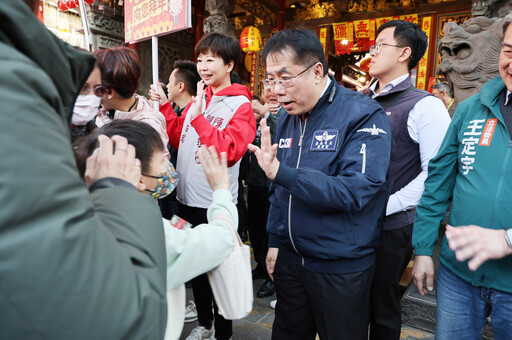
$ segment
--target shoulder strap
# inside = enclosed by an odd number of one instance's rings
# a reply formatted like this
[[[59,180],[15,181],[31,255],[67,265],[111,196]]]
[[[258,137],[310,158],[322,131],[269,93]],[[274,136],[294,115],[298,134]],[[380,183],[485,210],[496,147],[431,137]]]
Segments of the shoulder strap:
[[[399,99],[404,95],[415,88],[411,85],[410,87],[402,91],[399,91],[391,93],[391,94],[380,97],[376,97],[375,100],[381,105],[384,110],[386,110],[390,107]]]
[[[244,245],[235,227],[233,219],[228,215],[223,213],[217,213],[212,219],[212,221],[219,220],[223,221],[227,226],[231,233],[233,238],[234,244],[233,250],[234,250]]]

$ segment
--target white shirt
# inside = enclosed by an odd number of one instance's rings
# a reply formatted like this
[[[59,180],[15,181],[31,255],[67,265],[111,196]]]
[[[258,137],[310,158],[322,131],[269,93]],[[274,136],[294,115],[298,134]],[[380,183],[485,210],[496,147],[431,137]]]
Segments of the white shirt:
[[[400,190],[390,196],[387,204],[386,213],[387,216],[401,211],[405,211],[418,205],[424,190],[424,182],[428,174],[428,163],[437,153],[442,142],[451,120],[447,110],[443,102],[434,96],[427,96],[418,101],[410,112],[408,117],[407,124],[409,135],[413,141],[419,144],[419,148],[422,172],[419,175]],[[383,88],[380,94],[375,94],[376,82],[370,88],[374,93],[373,98],[386,94],[394,87],[406,79],[410,75],[406,74],[395,79]]]
[[[512,92],[507,89],[507,91],[504,105],[507,105],[510,98],[510,95]]]

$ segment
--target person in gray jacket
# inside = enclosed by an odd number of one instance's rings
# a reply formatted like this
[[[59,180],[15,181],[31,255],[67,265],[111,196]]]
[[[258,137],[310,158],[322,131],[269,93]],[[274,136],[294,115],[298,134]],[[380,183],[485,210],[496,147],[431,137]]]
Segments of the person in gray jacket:
[[[39,7],[39,1],[27,0],[31,9],[21,0],[1,0],[0,8],[0,151],[0,335],[4,339],[163,339],[167,319],[166,294],[166,258],[161,216],[152,198],[138,193],[135,185],[141,177],[140,162],[135,157],[134,149],[124,138],[100,136],[100,150],[88,160],[86,178],[90,184],[89,193],[76,168],[69,139],[71,115],[75,99],[94,66],[95,59],[92,54],[76,50],[58,39],[41,24],[31,10]]]

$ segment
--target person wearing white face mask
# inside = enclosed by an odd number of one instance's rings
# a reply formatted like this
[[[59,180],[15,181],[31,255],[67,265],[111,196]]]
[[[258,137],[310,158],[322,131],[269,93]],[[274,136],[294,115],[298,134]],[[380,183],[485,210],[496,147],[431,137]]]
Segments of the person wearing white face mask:
[[[97,114],[100,106],[101,98],[97,97],[94,95],[78,95],[73,111],[72,119],[71,123],[74,125],[79,126],[85,125],[89,122],[93,120]]]
[[[107,89],[105,86],[101,85],[101,74],[99,68],[96,66],[91,73],[79,94],[75,102],[71,119],[71,138],[72,142],[83,136],[89,135],[97,126],[93,120],[98,115],[101,102],[101,98]]]

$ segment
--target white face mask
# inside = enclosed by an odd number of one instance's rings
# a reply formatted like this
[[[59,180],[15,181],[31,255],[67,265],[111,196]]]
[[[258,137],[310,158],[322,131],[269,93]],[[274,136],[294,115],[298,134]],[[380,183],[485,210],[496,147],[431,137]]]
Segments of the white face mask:
[[[95,117],[98,113],[99,107],[100,107],[101,99],[95,95],[79,95],[75,103],[73,110],[72,120],[72,124],[77,125],[85,125]]]

